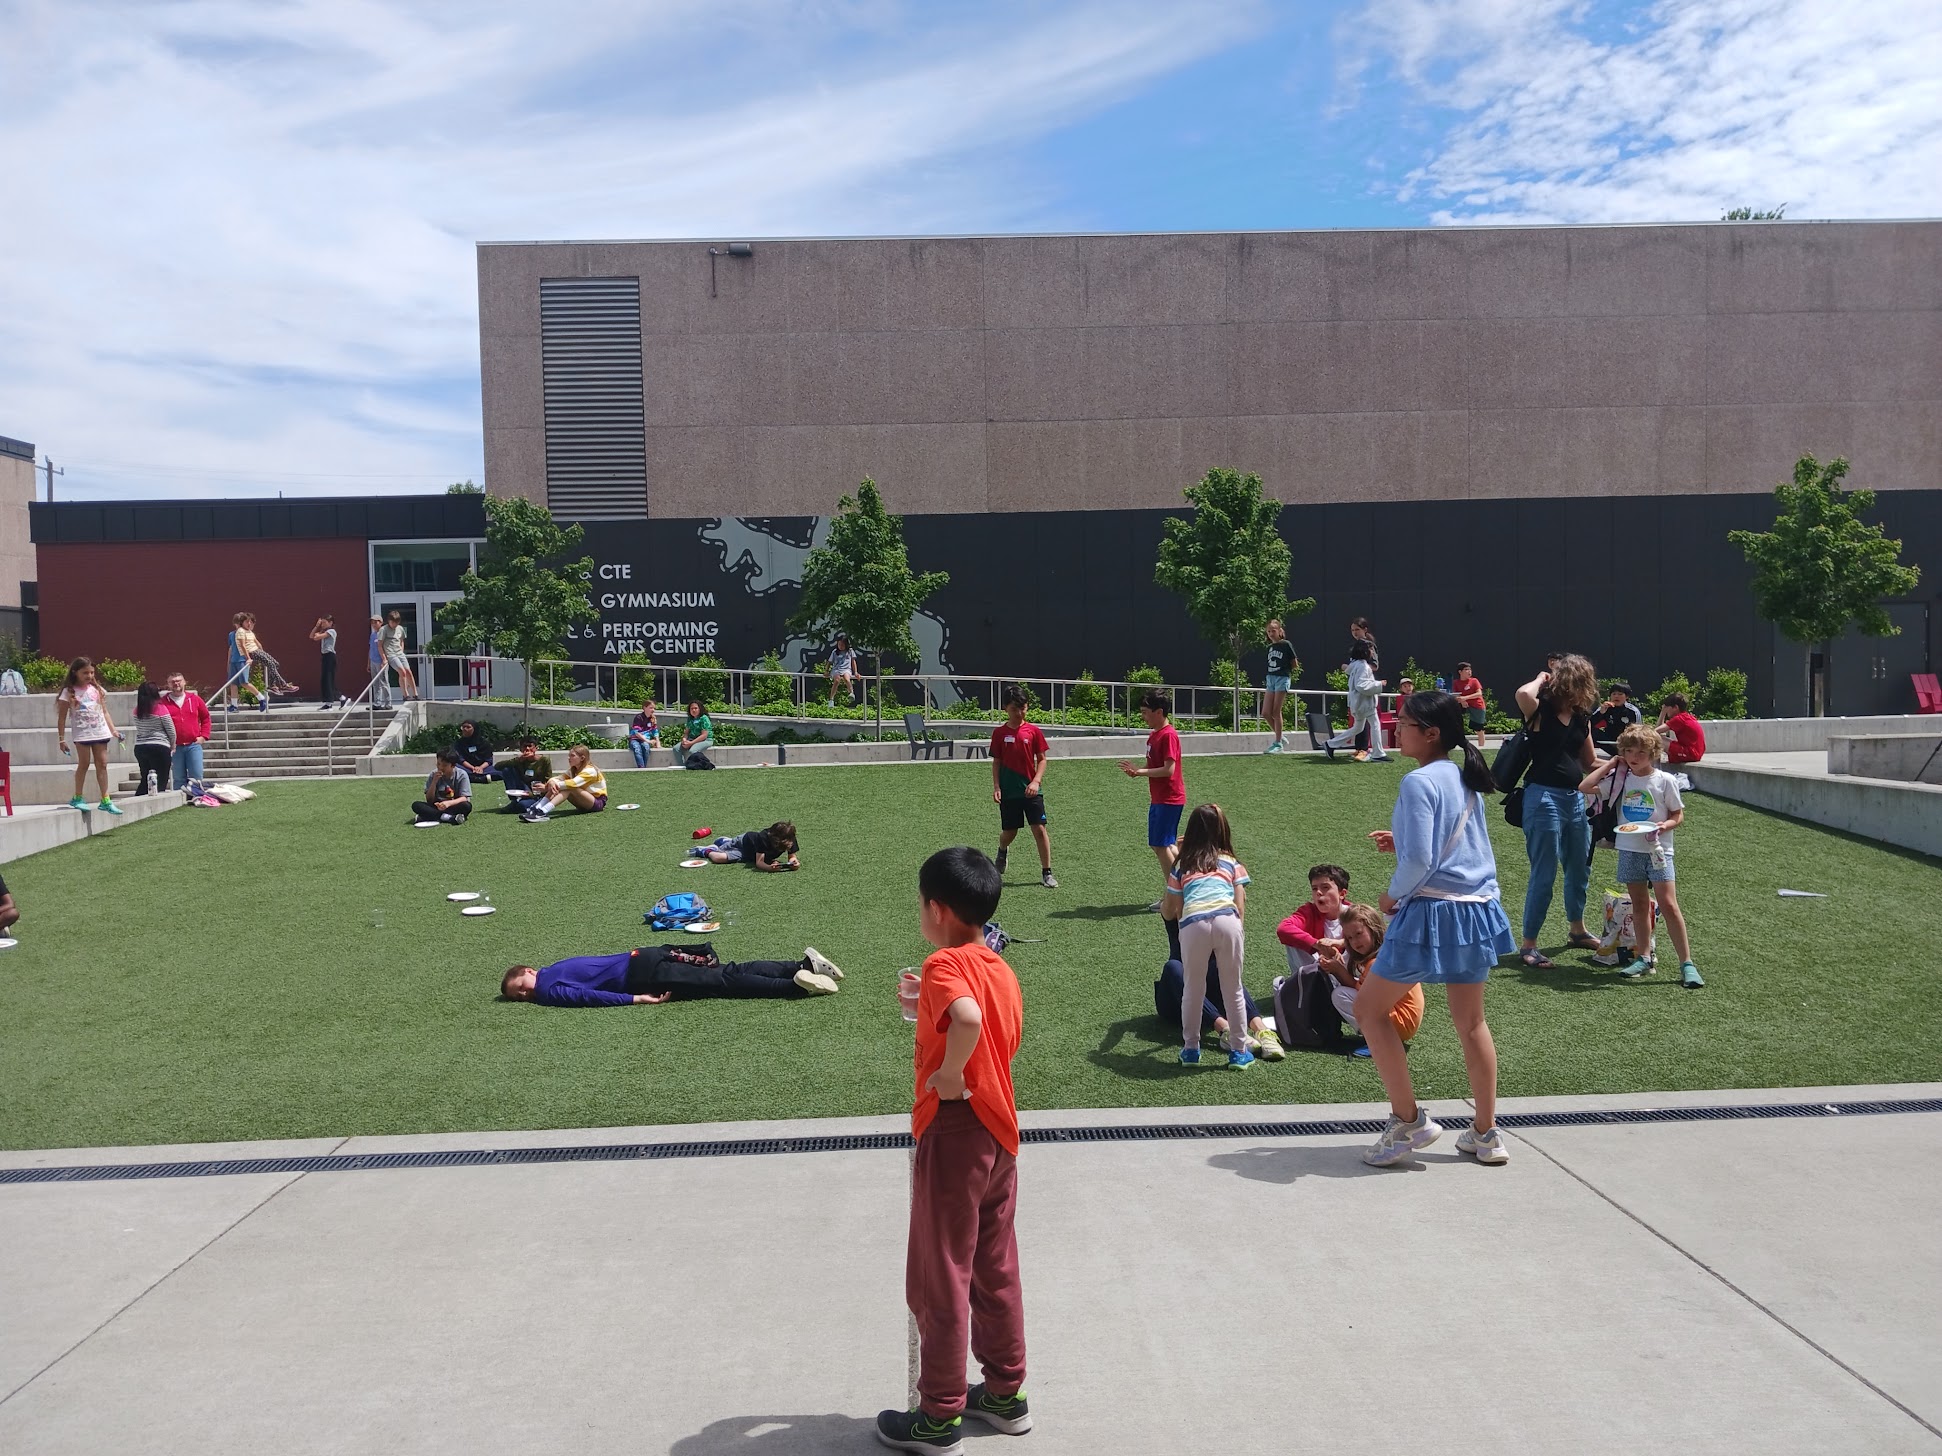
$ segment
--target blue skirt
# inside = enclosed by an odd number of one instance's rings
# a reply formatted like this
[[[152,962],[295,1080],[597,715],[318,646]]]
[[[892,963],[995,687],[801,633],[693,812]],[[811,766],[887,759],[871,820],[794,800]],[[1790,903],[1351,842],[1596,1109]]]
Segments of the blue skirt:
[[[1463,984],[1483,982],[1499,959],[1515,952],[1518,946],[1499,900],[1483,902],[1413,898],[1405,901],[1390,921],[1383,944],[1370,972],[1392,982],[1407,984],[1424,983]]]

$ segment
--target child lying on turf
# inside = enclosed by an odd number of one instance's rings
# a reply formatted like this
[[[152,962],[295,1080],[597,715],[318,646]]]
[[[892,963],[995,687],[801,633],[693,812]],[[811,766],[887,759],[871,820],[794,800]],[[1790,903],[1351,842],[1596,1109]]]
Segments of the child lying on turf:
[[[836,993],[845,973],[813,947],[807,948],[801,960],[725,963],[718,960],[708,942],[651,946],[611,954],[568,958],[541,968],[515,964],[502,977],[502,996],[557,1007],[582,1007],[662,1004],[666,1001],[717,998],[798,998]]]
[[[717,837],[704,854],[715,864],[746,863],[758,871],[775,872],[799,868],[799,847],[796,829],[792,821],[778,821],[764,830],[751,830],[738,835]]]

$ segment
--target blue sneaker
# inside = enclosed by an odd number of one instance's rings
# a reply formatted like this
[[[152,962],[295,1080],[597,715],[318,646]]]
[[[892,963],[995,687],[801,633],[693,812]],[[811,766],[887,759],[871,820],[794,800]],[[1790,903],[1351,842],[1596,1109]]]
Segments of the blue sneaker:
[[[1695,989],[1702,988],[1705,984],[1696,967],[1692,962],[1682,962],[1680,967],[1682,986],[1687,989]]]
[[[1620,970],[1619,974],[1628,979],[1636,980],[1651,974],[1655,968],[1654,959],[1648,956],[1642,956]]]
[[[120,816],[124,812],[109,799],[104,798],[100,802],[98,807],[103,811],[111,815]]]
[[[1257,1059],[1250,1051],[1242,1048],[1230,1052],[1228,1062],[1229,1069],[1244,1069],[1253,1065]]]
[[[1197,1065],[1201,1060],[1201,1050],[1197,1047],[1183,1047],[1178,1054],[1179,1062],[1186,1065]]]

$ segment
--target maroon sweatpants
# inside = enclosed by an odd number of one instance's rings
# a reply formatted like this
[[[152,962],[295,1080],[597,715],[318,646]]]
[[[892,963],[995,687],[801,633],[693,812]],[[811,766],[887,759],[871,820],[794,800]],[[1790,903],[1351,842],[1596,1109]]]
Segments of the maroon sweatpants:
[[[1017,1192],[1016,1159],[988,1132],[967,1102],[945,1102],[915,1149],[906,1279],[906,1301],[915,1318],[920,1338],[919,1405],[929,1416],[946,1419],[961,1414],[965,1403],[967,1346],[976,1355],[988,1386],[996,1393],[1008,1395],[1023,1387],[1026,1371],[1023,1305],[1014,1224]]]

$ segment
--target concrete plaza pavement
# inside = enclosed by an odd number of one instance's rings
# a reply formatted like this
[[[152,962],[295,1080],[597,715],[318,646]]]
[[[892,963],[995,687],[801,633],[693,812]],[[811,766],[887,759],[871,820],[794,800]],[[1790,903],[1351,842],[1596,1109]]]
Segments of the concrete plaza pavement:
[[[1021,1452],[1173,1452],[1211,1445],[1363,1452],[1942,1452],[1941,1113],[1566,1127],[1515,1132],[1508,1167],[1479,1168],[1443,1141],[1402,1170],[1364,1167],[1365,1135],[1071,1143],[1024,1149],[1020,1223],[1036,1424]],[[10,1453],[519,1452],[822,1453],[870,1450],[873,1412],[904,1401],[907,1347],[901,1292],[907,1153],[851,1151],[624,1161],[33,1183],[0,1186],[0,1450]],[[0,1153],[0,1168],[96,1165],[297,1153],[503,1148],[899,1130],[887,1119]],[[1510,1100],[1505,1112],[1937,1097],[1942,1085]],[[1061,1127],[1377,1116],[1379,1108],[1338,1106],[1038,1112],[1026,1124]]]

